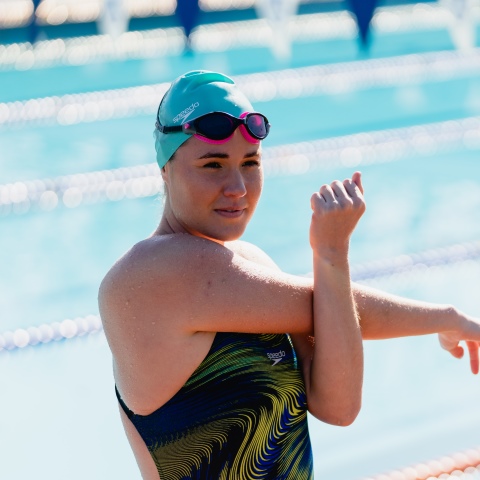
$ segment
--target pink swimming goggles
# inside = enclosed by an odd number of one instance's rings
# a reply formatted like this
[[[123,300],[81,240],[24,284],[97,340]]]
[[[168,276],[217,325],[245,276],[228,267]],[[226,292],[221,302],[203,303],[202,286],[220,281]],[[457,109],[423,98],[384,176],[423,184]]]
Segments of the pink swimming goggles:
[[[219,144],[227,142],[233,134],[235,130],[239,127],[245,139],[251,143],[257,143],[267,137],[270,129],[270,125],[267,118],[263,115],[255,112],[251,113],[245,112],[238,118],[224,112],[213,112],[202,116],[192,121],[188,121],[182,125],[169,127],[160,125],[157,118],[156,128],[163,133],[168,133],[181,132],[194,135],[201,140],[210,143]]]

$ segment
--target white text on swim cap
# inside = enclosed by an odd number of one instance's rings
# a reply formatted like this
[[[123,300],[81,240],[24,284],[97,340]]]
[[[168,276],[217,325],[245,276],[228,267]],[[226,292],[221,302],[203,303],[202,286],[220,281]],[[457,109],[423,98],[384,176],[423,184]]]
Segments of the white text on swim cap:
[[[182,120],[182,123],[190,116],[199,105],[199,102],[194,102],[196,103],[192,103],[192,105],[188,107],[174,117],[173,122],[176,123],[180,120]]]

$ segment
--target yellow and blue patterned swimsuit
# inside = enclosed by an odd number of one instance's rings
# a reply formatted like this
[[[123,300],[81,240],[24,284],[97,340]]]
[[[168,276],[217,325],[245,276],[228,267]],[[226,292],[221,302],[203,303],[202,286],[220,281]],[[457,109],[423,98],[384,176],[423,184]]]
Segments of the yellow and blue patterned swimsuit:
[[[241,480],[311,480],[313,476],[313,462],[307,423],[307,407],[304,383],[289,334],[257,334],[217,333],[208,354],[186,383],[167,403],[148,416],[137,415],[130,411],[117,393],[120,404],[144,440],[157,467],[161,480],[216,480],[220,479]]]

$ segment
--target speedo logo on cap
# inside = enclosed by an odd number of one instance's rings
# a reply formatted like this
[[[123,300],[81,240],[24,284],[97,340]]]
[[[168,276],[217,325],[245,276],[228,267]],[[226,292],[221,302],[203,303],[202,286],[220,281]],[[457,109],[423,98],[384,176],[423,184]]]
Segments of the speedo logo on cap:
[[[180,120],[182,120],[182,123],[190,116],[199,105],[199,102],[194,102],[196,103],[192,103],[192,105],[188,107],[174,117],[173,122],[176,123]]]

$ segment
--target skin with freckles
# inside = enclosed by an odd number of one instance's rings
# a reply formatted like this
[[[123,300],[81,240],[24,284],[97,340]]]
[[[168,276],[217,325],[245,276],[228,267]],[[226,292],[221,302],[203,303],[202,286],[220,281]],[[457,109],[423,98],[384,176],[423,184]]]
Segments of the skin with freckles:
[[[464,354],[459,342],[466,339],[473,373],[478,373],[480,322],[449,305],[437,305],[405,299],[352,283],[350,279],[348,257],[350,238],[366,207],[361,174],[355,171],[351,178],[322,185],[312,195],[309,235],[312,252],[313,279],[283,273],[268,256],[256,246],[240,241],[260,199],[263,183],[261,145],[249,143],[237,129],[228,141],[219,145],[210,144],[193,137],[183,144],[161,171],[166,193],[164,211],[157,229],[146,239],[133,246],[108,272],[100,286],[99,303],[103,325],[113,356],[115,382],[125,402],[136,413],[147,416],[166,403],[186,382],[208,353],[217,332],[290,333],[301,365],[310,413],[322,421],[337,425],[350,425],[360,410],[363,378],[363,340],[438,333],[442,347],[458,358]],[[122,420],[144,479],[158,479],[158,472],[141,438],[122,410]]]

